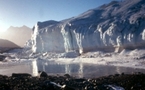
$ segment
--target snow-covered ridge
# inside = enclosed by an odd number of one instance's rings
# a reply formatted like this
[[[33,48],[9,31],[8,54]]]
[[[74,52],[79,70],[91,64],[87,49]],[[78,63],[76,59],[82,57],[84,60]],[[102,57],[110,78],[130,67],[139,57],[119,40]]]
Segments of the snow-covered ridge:
[[[35,25],[33,29],[34,31],[31,42],[32,42],[32,51],[35,52],[68,52],[73,50],[78,52],[81,53],[93,50],[98,50],[113,51],[116,49],[118,52],[120,49],[127,48],[131,48],[131,49],[143,47],[145,46],[145,1],[143,0],[131,0],[133,1],[127,0],[125,0],[121,2],[114,1],[108,4],[100,6],[100,7],[93,9],[89,10],[78,16],[72,18],[57,22],[52,20],[44,22],[39,22]]]

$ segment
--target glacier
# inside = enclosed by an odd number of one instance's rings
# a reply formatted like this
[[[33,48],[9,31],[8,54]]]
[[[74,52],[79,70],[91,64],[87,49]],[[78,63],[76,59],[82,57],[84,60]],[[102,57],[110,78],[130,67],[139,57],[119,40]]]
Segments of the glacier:
[[[98,50],[109,51],[114,52],[119,52],[124,49],[127,49],[144,48],[145,44],[145,1],[143,0],[132,0],[130,3],[130,0],[126,0],[122,1],[112,1],[111,3],[103,5],[94,9],[89,10],[77,16],[67,19],[59,21],[49,20],[50,21],[41,22],[37,22],[33,28],[33,32],[31,40],[29,42],[30,44],[28,46],[32,49],[33,53],[56,52],[73,52],[71,51],[77,52],[81,54],[89,51]]]

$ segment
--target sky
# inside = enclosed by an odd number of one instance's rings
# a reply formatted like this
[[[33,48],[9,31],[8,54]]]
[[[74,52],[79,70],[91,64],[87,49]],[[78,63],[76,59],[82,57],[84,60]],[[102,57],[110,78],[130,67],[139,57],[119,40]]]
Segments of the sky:
[[[90,9],[92,9],[104,4],[106,4],[114,0],[0,0],[0,31],[6,30],[7,29],[11,26],[17,27],[21,27],[21,26],[25,25],[31,28],[32,28],[39,20],[40,22],[50,20],[55,20],[59,21],[65,19],[75,16],[76,16]]]

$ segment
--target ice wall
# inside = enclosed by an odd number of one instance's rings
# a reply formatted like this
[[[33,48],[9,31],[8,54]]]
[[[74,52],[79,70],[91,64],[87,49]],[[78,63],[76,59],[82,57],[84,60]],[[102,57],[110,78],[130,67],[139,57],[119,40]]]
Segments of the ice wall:
[[[132,2],[129,1],[131,0],[126,0],[122,2],[120,2],[114,1],[110,3],[88,11],[78,16],[57,22],[58,21],[53,21],[39,22],[35,25],[33,29],[34,31],[32,39],[32,48],[33,52],[68,52],[73,50],[81,53],[93,50],[97,50],[114,51],[116,47],[130,48],[131,49],[135,48],[144,47],[145,45],[145,1],[143,0],[132,0]]]
[[[33,52],[64,52],[64,43],[63,45],[64,41],[60,30],[60,27],[56,25],[52,25],[55,24],[56,24],[59,22],[51,21],[47,21],[49,22],[45,22],[43,23],[39,22],[35,25],[33,29],[34,31],[32,38],[32,48]],[[47,26],[44,25],[44,27],[41,25],[46,24]]]

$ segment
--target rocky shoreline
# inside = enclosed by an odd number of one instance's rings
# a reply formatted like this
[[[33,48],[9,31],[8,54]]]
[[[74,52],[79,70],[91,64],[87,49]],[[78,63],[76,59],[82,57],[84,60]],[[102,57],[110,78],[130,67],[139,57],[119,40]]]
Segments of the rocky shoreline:
[[[123,74],[117,74],[113,75],[105,76],[98,78],[92,78],[88,79],[84,78],[77,78],[73,77],[68,74],[66,74],[63,76],[58,76],[60,75],[54,76],[50,76],[45,73],[46,72],[41,72],[40,76],[36,77],[33,77],[29,74],[17,74],[13,73],[12,76],[10,76],[0,75],[0,90],[145,90],[145,74],[141,73],[127,74],[121,73]]]

